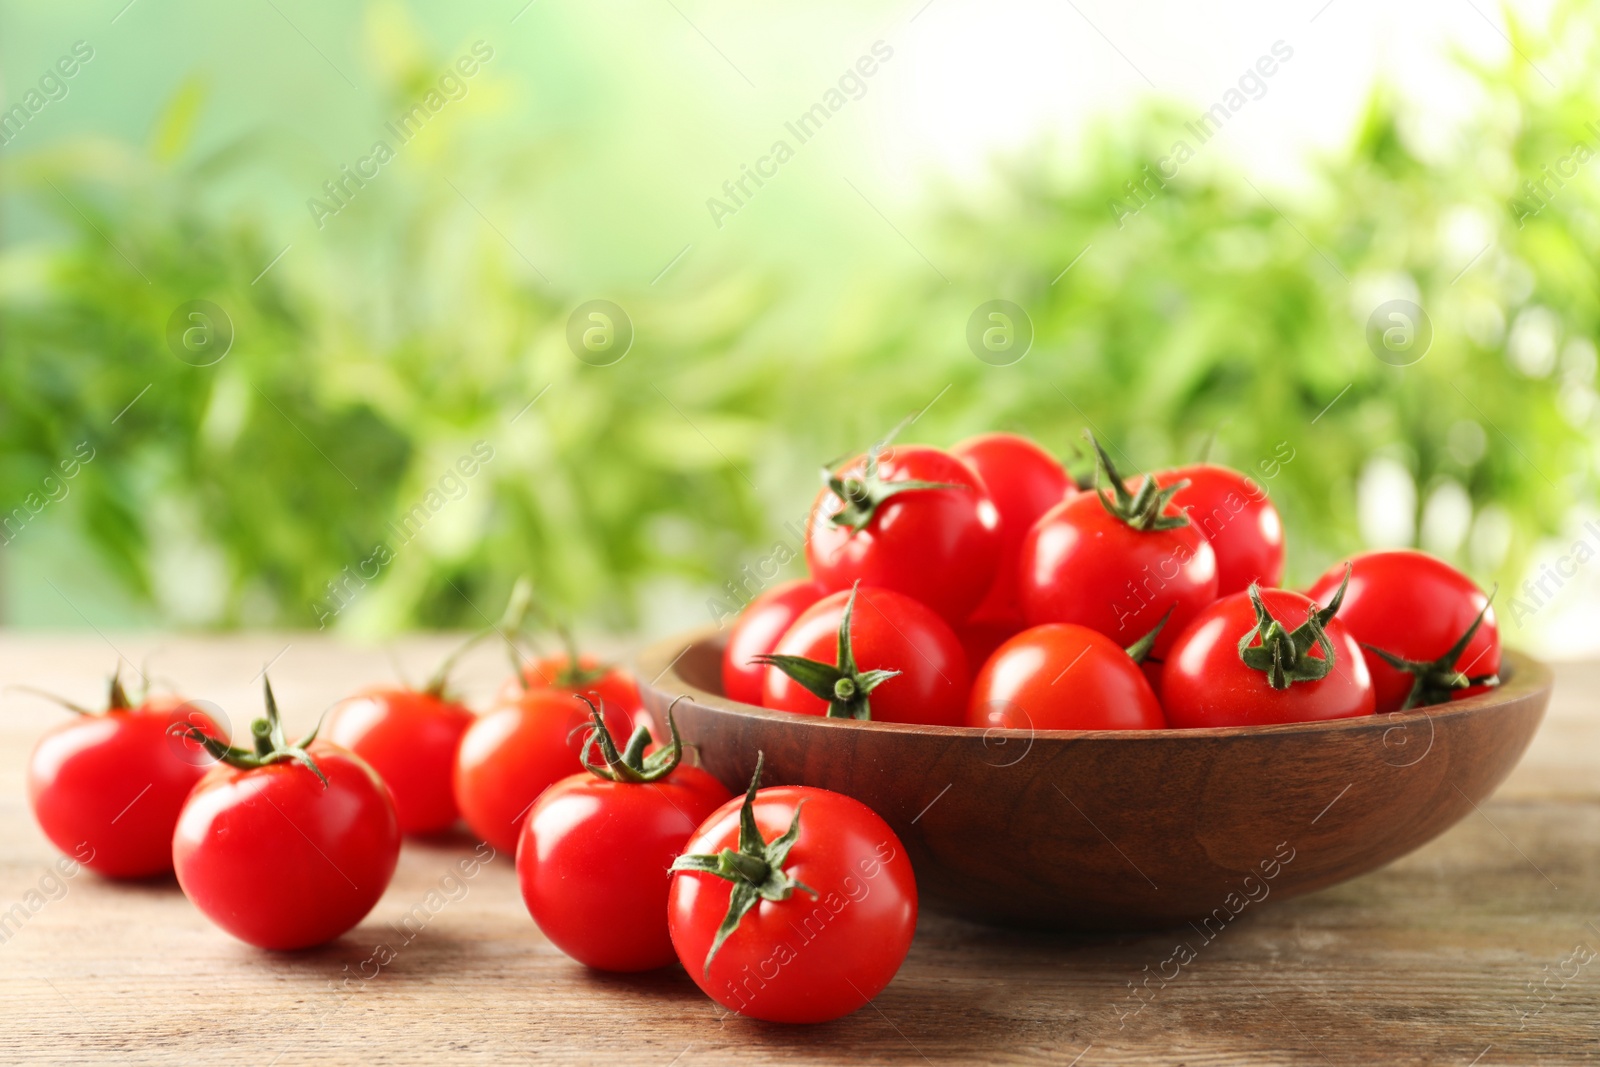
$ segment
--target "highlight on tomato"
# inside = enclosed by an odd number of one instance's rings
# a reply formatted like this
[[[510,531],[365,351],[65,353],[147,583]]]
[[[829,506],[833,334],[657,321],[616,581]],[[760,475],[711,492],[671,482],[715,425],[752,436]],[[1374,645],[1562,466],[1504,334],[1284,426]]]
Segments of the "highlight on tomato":
[[[453,771],[460,740],[476,717],[460,700],[448,692],[448,675],[462,654],[493,630],[474,636],[449,655],[420,690],[408,685],[371,687],[344,700],[329,713],[321,735],[361,757],[379,774],[391,792],[402,834],[434,834],[450,829],[460,817],[453,790]]]
[[[30,805],[41,830],[56,848],[102,876],[121,879],[151,878],[173,870],[172,837],[184,800],[214,762],[205,749],[184,736],[191,728],[224,742],[228,732],[201,706],[174,696],[143,694],[137,702],[131,700],[120,679],[120,662],[110,681],[106,707],[98,712],[22,686],[76,713],[73,719],[47,732],[34,747],[27,765],[27,786]]]
[[[192,791],[180,814],[171,844],[175,869],[181,890],[209,920],[235,937],[263,949],[292,950],[326,943],[349,931],[367,915],[386,890],[399,858],[401,835],[390,794],[376,772],[354,753],[316,738],[316,730],[292,745],[286,740],[269,679],[263,678],[265,716],[252,722],[252,749],[234,747],[192,728],[188,735],[220,761]]]
[[[1074,624],[1047,624],[1024,630],[1001,645],[980,670],[972,688],[966,724],[973,727],[1032,730],[1130,730],[1166,728],[1166,717],[1141,667],[1165,621],[1125,650],[1097,631]]]
[[[761,754],[745,797],[725,803],[699,827],[676,862],[668,906],[668,928],[677,956],[693,980],[713,1000],[739,1014],[773,1022],[814,1024],[848,1015],[869,1003],[894,977],[909,950],[916,924],[918,898],[914,875],[902,843],[883,819],[859,801],[827,790],[793,785],[759,789],[765,759]]]
[[[1202,612],[1178,638],[1167,657],[1161,675],[1161,697],[1169,724],[1178,728],[1283,724],[1370,715],[1375,711],[1374,688],[1359,644],[1337,617],[1345,591],[1342,585],[1325,606],[1297,592],[1251,586],[1247,591],[1222,598]]]
[[[600,761],[585,760],[585,769],[550,786],[538,799],[524,823],[515,859],[522,897],[537,926],[558,949],[584,965],[605,971],[632,972],[664,967],[677,959],[668,932],[667,906],[671,880],[670,867],[698,826],[733,794],[702,768],[683,762],[684,749],[670,707],[667,712],[670,744],[650,752],[651,733],[640,725],[620,753],[596,706],[588,706]]]
[[[988,593],[997,572],[1000,544],[999,515],[980,477],[961,460],[939,449],[916,445],[890,446],[894,432],[863,456],[822,469],[824,488],[814,502],[807,529],[806,555],[812,576],[830,591],[845,591],[855,583],[892,590],[925,604],[953,626],[965,621]]]
[[[1161,488],[1152,476],[1141,479],[1138,489],[1131,492],[1109,456],[1092,434],[1086,434],[1098,457],[1099,484],[1093,492],[1082,493],[1051,509],[1035,525],[1023,545],[1019,573],[1020,598],[1028,624],[1071,623],[1095,629],[1119,644],[1130,644],[1170,612],[1171,618],[1151,653],[1158,660],[1195,615],[1217,598],[1217,559],[1208,541],[1184,513],[1171,505],[1172,497],[1184,487],[1182,482]]]
[[[749,704],[761,704],[766,666],[755,658],[772,652],[778,641],[804,611],[826,595],[827,589],[813,579],[797,579],[778,584],[758,595],[741,612],[729,633],[722,660],[723,695],[729,699]]]
[[[1326,572],[1308,592],[1312,598],[1326,604],[1337,592],[1342,574],[1349,569],[1349,584],[1340,613],[1341,620],[1360,644],[1375,688],[1378,713],[1441,703],[1480,693],[1497,684],[1501,661],[1501,641],[1490,594],[1485,594],[1468,576],[1436,557],[1418,550],[1378,550],[1354,556]]]
[[[965,654],[955,633],[938,615],[917,601],[890,590],[859,586],[822,598],[800,616],[771,653],[755,658],[767,666],[762,702],[765,707],[811,715],[939,725],[961,725],[970,675]]]

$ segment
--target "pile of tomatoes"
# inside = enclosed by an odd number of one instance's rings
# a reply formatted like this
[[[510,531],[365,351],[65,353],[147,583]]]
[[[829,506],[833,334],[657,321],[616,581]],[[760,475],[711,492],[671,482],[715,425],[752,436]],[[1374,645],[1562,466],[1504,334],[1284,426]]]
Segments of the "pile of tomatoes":
[[[776,1022],[818,1022],[858,1010],[889,983],[909,949],[918,911],[915,881],[902,844],[881,817],[850,797],[800,786],[759,789],[760,761],[747,793],[739,798],[686,757],[669,709],[669,743],[654,744],[636,682],[625,670],[579,654],[570,644],[568,654],[525,661],[488,711],[477,716],[448,690],[449,658],[425,686],[376,686],[339,703],[311,735],[292,743],[285,737],[269,679],[263,679],[265,715],[252,724],[249,746],[235,745],[204,707],[173,696],[131,698],[115,675],[105,710],[71,707],[79,716],[43,737],[29,762],[29,795],[40,826],[56,846],[105,877],[136,880],[174,872],[183,892],[205,916],[235,937],[267,950],[292,950],[327,943],[355,927],[380,900],[396,868],[403,836],[447,833],[461,821],[494,851],[514,854],[522,897],[538,926],[559,949],[592,968],[635,972],[680,963],[708,994],[731,1010]]]
[[[171,872],[200,912],[235,937],[265,949],[290,950],[325,943],[353,929],[379,901],[396,869],[403,836],[447,833],[461,822],[494,850],[513,854],[526,907],[551,943],[591,968],[633,972],[680,963],[708,995],[734,1012],[781,1022],[820,1022],[860,1009],[890,982],[907,954],[918,914],[917,886],[903,845],[883,819],[857,800],[818,788],[760,785],[762,761],[742,798],[692,762],[668,711],[665,743],[652,736],[637,684],[627,672],[581,653],[568,637],[564,655],[523,658],[489,710],[477,715],[449,690],[452,654],[423,686],[378,686],[343,700],[308,738],[286,738],[269,680],[247,745],[236,744],[202,707],[173,696],[132,699],[115,676],[104,711],[87,710],[40,741],[29,764],[29,796],[42,830],[64,852],[109,878],[148,878]],[[982,729],[1118,730],[1267,725],[1393,712],[1468,695],[1496,683],[1501,645],[1489,597],[1451,566],[1419,552],[1368,552],[1337,565],[1304,593],[1278,588],[1285,564],[1282,522],[1263,488],[1244,473],[1208,463],[1125,478],[1096,442],[1097,478],[1080,487],[1054,457],[1020,436],[991,433],[949,449],[885,444],[827,471],[808,526],[809,577],[763,591],[743,611],[727,641],[722,674],[727,697],[796,713]],[[521,625],[517,593],[505,619],[467,644]]]
[[[1241,471],[1206,463],[1126,477],[1091,434],[1097,474],[1081,487],[1055,458],[1026,437],[997,433],[972,438],[949,449],[883,443],[825,475],[806,530],[809,577],[768,588],[748,603],[729,633],[723,660],[723,691],[731,699],[797,713],[980,729],[1115,730],[1270,725],[1387,713],[1469,695],[1497,683],[1501,644],[1489,597],[1462,573],[1436,557],[1410,550],[1366,552],[1336,565],[1304,593],[1281,588],[1285,547],[1280,516],[1260,483]]]

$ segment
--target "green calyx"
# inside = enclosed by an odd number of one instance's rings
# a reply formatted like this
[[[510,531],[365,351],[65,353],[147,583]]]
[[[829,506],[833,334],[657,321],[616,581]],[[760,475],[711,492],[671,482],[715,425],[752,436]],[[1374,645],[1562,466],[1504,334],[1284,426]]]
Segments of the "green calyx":
[[[647,755],[645,750],[653,739],[648,728],[641,724],[634,731],[623,750],[619,752],[596,703],[580,693],[577,698],[587,704],[594,727],[584,745],[583,764],[590,772],[603,779],[613,782],[643,784],[665,779],[679,766],[684,748],[671,711],[683,696],[674,699],[666,714],[671,739],[668,746]],[[595,764],[590,757],[591,748],[598,746],[603,763]]]
[[[1240,639],[1238,646],[1240,659],[1250,668],[1264,672],[1271,688],[1284,691],[1296,682],[1318,681],[1328,676],[1336,666],[1336,652],[1324,628],[1341,607],[1352,569],[1347,564],[1345,576],[1336,594],[1325,608],[1313,607],[1302,624],[1290,632],[1270,614],[1262,598],[1259,583],[1252,582],[1247,592],[1257,615],[1257,624]],[[1313,647],[1321,649],[1321,657],[1311,656]]]
[[[1124,650],[1136,664],[1144,664],[1158,637],[1169,621],[1176,608],[1175,602],[1151,630]]]
[[[808,691],[828,703],[828,717],[869,720],[871,716],[869,696],[878,686],[903,672],[896,670],[858,670],[853,651],[850,628],[859,587],[858,582],[846,603],[838,632],[836,664],[829,664],[793,655],[757,655],[751,661],[776,667]]]
[[[770,842],[763,841],[754,818],[753,807],[764,768],[764,753],[758,753],[758,761],[740,812],[739,849],[725,848],[716,854],[689,854],[678,857],[670,867],[673,872],[692,871],[711,875],[733,883],[727,912],[706,957],[703,973],[708,976],[712,960],[746,914],[762,900],[777,902],[788,900],[796,889],[818,898],[818,891],[790,877],[782,867],[799,834],[802,802],[796,806],[791,824],[784,834]]]
[[[1362,647],[1390,666],[1413,675],[1412,687],[1400,711],[1447,702],[1454,691],[1479,686],[1496,686],[1501,683],[1497,674],[1470,676],[1456,669],[1455,664],[1479,629],[1498,589],[1497,585],[1475,619],[1454,644],[1442,655],[1430,661],[1410,660],[1364,642]]]
[[[601,663],[591,667],[582,667],[579,647],[569,625],[535,597],[530,580],[524,575],[515,584],[508,604],[498,625],[490,627],[480,638],[491,632],[500,632],[506,643],[514,674],[525,691],[530,687],[528,674],[532,661],[523,662],[524,651],[507,633],[522,635],[531,615],[556,633],[564,651],[565,661],[558,667],[555,678],[546,680],[552,687],[576,690],[597,683],[613,670],[613,664]]]
[[[1164,514],[1175,494],[1188,485],[1187,479],[1159,489],[1153,476],[1145,475],[1137,493],[1130,493],[1123,479],[1117,471],[1109,455],[1090,431],[1085,431],[1085,435],[1095,452],[1098,460],[1095,495],[1107,513],[1135,530],[1144,531],[1162,531],[1190,525],[1187,514]],[[1109,492],[1100,486],[1100,473],[1109,485]]]
[[[8,690],[29,693],[50,701],[80,716],[93,717],[104,713],[128,711],[135,707],[120,679],[121,659],[119,658],[111,676],[106,707],[103,712],[84,707],[50,692],[26,685],[19,684],[7,686]],[[148,696],[148,688],[143,695]]]
[[[297,762],[312,770],[326,789],[329,780],[305,748],[315,739],[321,724],[292,746],[286,740],[269,678],[263,673],[266,716],[252,722],[253,749],[244,749],[230,745],[194,726],[183,727],[180,732],[190,740],[202,746],[218,761],[237,768],[254,769],[285,761]]]
[[[842,477],[834,471],[840,460],[824,466],[821,471],[822,481],[843,503],[841,509],[829,516],[829,522],[836,528],[843,527],[857,533],[870,523],[881,506],[896,496],[907,492],[946,489],[969,489],[965,485],[914,480],[884,481],[879,474],[879,462],[882,452],[889,448],[893,440],[915,415],[902,422],[887,436],[868,450],[861,475]]]

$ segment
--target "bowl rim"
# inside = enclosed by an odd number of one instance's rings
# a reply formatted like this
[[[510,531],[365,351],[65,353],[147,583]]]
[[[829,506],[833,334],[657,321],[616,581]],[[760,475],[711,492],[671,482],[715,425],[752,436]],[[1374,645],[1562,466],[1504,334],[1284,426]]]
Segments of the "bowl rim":
[[[672,687],[705,708],[755,719],[780,720],[800,728],[859,730],[871,733],[900,733],[969,740],[997,738],[1113,741],[1136,744],[1188,739],[1279,736],[1301,733],[1332,733],[1369,730],[1378,722],[1461,719],[1551,690],[1554,678],[1548,665],[1516,649],[1502,648],[1501,684],[1484,693],[1438,705],[1360,716],[1283,724],[1137,730],[1070,730],[932,725],[839,719],[800,714],[743,703],[687,683],[676,671],[678,661],[693,647],[710,644],[727,635],[727,628],[708,624],[644,646],[633,658],[641,688],[671,702],[677,694],[661,683],[671,680],[678,683]]]

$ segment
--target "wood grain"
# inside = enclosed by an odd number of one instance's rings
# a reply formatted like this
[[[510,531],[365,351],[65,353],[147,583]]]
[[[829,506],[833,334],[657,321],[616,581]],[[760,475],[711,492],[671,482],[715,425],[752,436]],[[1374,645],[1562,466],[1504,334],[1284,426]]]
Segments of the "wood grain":
[[[455,865],[471,851],[468,841],[408,843],[395,882],[368,921],[333,946],[292,956],[257,953],[207,925],[171,882],[128,887],[80,874],[49,900],[54,855],[28,815],[21,776],[32,741],[58,714],[18,693],[0,699],[0,911],[39,893],[44,904],[0,944],[0,1063],[279,1064],[486,1062],[653,1064],[900,1063],[1119,1064],[1570,1064],[1600,1062],[1600,959],[1554,979],[1577,946],[1600,949],[1600,664],[1560,665],[1549,718],[1520,765],[1491,801],[1420,850],[1369,875],[1270,907],[1246,910],[1211,942],[1184,931],[1093,937],[1010,932],[928,915],[902,973],[868,1009],[831,1025],[793,1030],[722,1015],[679,971],[627,979],[590,974],[552,950],[524,914],[507,856],[462,881]],[[108,636],[134,662],[159,643],[158,668],[245,722],[260,704],[255,672],[288,644],[272,675],[292,729],[308,727],[322,707],[360,684],[392,675],[384,653],[300,636],[162,641]],[[27,682],[91,701],[114,652],[96,637],[0,638],[0,683]],[[501,659],[489,650],[466,665],[467,692],[485,700],[499,681]],[[1136,991],[1185,937],[1197,945],[1176,979]],[[420,677],[448,640],[405,642],[401,657]],[[370,978],[355,977],[380,943],[397,954]],[[393,926],[420,907],[427,919],[408,942]],[[1530,992],[1549,976],[1543,1009]]]

